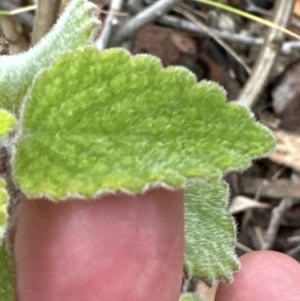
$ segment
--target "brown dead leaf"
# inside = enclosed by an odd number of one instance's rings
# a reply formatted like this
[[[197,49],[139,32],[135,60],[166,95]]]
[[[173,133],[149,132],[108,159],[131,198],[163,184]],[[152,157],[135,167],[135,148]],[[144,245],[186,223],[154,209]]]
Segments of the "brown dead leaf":
[[[275,150],[269,155],[269,158],[276,162],[287,166],[300,171],[300,135],[290,133],[282,130],[278,130],[274,132],[277,141]]]
[[[184,34],[183,34],[175,32],[171,34],[171,39],[174,44],[177,48],[178,50],[182,52],[195,53],[197,52],[197,45],[196,40]]]
[[[145,27],[141,30],[137,34],[133,51],[134,54],[139,53],[146,53],[154,55],[160,58],[164,66],[172,65],[176,63],[181,57],[182,53],[187,52],[195,52],[197,45],[194,39],[185,34],[177,33],[170,29],[152,25],[150,25]]]

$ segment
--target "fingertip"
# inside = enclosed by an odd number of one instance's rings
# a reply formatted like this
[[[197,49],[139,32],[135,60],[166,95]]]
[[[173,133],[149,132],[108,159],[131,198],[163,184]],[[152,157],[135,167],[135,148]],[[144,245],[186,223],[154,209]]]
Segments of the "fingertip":
[[[255,251],[241,256],[241,269],[236,273],[232,284],[227,284],[221,283],[218,288],[215,301],[263,301],[268,300],[277,301],[294,301],[299,300],[300,292],[300,265],[296,260],[285,254],[274,251]]]

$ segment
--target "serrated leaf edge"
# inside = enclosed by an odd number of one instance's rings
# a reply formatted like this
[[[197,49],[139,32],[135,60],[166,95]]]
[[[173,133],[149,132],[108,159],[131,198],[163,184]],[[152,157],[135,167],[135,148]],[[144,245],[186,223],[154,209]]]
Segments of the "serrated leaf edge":
[[[85,44],[91,43],[94,36],[101,23],[97,17],[98,11],[98,7],[92,3],[86,0],[74,0],[66,7],[65,11],[47,35],[36,45],[23,54],[0,56],[0,88],[2,84],[8,90],[5,96],[6,100],[0,100],[0,106],[12,111],[17,111],[22,98],[35,76],[39,74],[43,68],[50,66],[59,55],[70,50],[73,50]],[[84,41],[80,38],[83,33],[88,35]]]

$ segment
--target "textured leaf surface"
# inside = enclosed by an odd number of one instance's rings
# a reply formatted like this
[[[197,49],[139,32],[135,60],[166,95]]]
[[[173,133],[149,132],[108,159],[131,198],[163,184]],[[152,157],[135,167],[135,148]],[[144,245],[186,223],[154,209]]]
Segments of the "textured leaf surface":
[[[67,51],[75,49],[88,43],[95,30],[99,26],[99,22],[96,16],[97,7],[86,0],[73,0],[66,9],[64,13],[50,32],[34,47],[25,53],[17,55],[7,56],[0,56],[0,107],[10,110],[17,110],[23,97],[34,78],[42,69],[50,66],[59,55]]]
[[[8,196],[5,190],[5,184],[4,180],[0,178],[0,300],[10,301],[14,301],[13,286],[13,272],[10,259],[6,249],[4,245],[3,236],[4,232],[4,228],[7,220],[7,214],[6,207],[8,200]]]
[[[15,164],[15,177],[25,193],[32,197],[43,194],[57,200],[62,199],[71,194],[94,196],[98,191],[124,189],[134,192],[140,192],[149,183],[163,183],[175,187],[181,187],[186,179],[199,177],[208,179],[217,177],[222,170],[246,167],[250,162],[251,157],[263,154],[271,148],[274,142],[267,130],[256,124],[246,109],[233,103],[226,104],[224,91],[216,83],[206,82],[196,84],[194,76],[185,69],[177,67],[163,68],[158,60],[152,57],[143,55],[132,57],[124,50],[114,49],[101,52],[91,47],[62,55],[56,63],[39,77],[34,84],[24,112],[22,124],[23,132],[17,148]]]
[[[11,262],[7,251],[4,245],[1,241],[0,244],[0,300],[7,301],[11,301],[15,300],[14,296],[13,283],[13,271]]]
[[[211,286],[218,280],[232,281],[232,271],[237,270],[239,266],[237,258],[234,252],[235,232],[235,228],[234,221],[226,209],[228,197],[228,187],[223,181],[217,178],[213,181],[197,180],[187,182],[185,190],[185,263],[188,276],[199,278]]]
[[[8,215],[7,216],[7,211],[6,209],[8,200],[8,196],[5,187],[5,183],[3,179],[1,177],[0,180],[0,246],[2,243],[2,241],[4,233],[4,228],[6,224]]]
[[[15,125],[16,124],[16,120],[14,116],[7,111],[5,110],[1,110],[0,108],[0,139],[6,135]]]
[[[208,301],[204,298],[203,298],[198,295],[191,293],[186,293],[181,295],[179,301]]]

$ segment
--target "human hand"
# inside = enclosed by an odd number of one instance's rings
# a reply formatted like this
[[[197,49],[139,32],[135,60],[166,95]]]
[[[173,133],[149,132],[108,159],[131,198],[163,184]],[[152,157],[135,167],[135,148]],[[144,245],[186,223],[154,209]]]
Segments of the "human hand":
[[[218,288],[214,301],[300,301],[300,264],[294,259],[285,254],[273,251],[256,251],[243,255],[241,258],[241,268],[235,275],[234,282],[231,284],[227,284],[221,283]]]
[[[157,300],[168,301],[177,301],[179,296],[182,277],[183,245],[183,190],[174,191],[160,188],[156,188],[143,194],[131,195],[121,192],[105,195],[100,198],[87,200],[72,199],[62,202],[55,203],[45,199],[32,200],[24,199],[20,205],[14,240],[14,255],[16,271],[16,292],[18,301],[107,301],[111,300],[120,301],[153,301]]]

